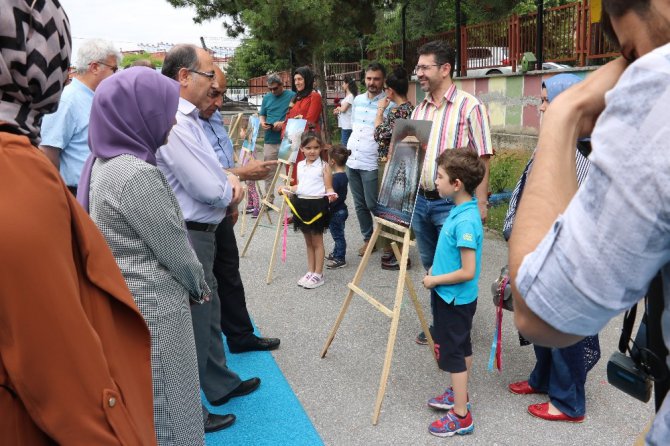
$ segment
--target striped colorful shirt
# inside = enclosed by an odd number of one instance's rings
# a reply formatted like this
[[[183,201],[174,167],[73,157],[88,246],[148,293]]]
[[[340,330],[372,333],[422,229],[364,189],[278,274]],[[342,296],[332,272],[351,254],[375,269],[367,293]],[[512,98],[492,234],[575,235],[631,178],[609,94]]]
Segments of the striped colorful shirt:
[[[477,152],[480,156],[493,155],[493,150],[491,141],[489,120],[486,108],[477,98],[457,88],[453,83],[445,94],[444,99],[439,106],[434,102],[430,94],[417,106],[412,114],[412,119],[433,121],[433,123],[424,161],[421,177],[420,187],[426,190],[435,190],[435,181],[437,170],[436,159],[445,149],[468,147]]]

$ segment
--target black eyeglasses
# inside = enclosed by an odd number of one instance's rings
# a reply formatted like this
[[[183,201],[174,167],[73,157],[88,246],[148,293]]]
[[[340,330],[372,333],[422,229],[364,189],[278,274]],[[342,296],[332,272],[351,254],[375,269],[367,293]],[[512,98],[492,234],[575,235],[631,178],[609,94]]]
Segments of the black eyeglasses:
[[[118,66],[116,65],[111,65],[101,61],[96,61],[95,63],[109,67],[112,71],[114,73],[116,73],[118,70]]]
[[[215,75],[215,73],[214,71],[208,72],[202,72],[197,70],[191,69],[190,69],[187,71],[195,73],[208,78],[209,80],[214,79]]]

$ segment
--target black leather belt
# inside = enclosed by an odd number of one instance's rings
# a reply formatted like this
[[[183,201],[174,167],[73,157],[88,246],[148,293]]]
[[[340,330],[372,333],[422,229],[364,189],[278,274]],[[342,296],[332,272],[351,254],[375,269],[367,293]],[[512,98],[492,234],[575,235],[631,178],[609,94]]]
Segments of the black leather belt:
[[[188,221],[187,220],[186,225],[187,229],[192,230],[206,232],[215,232],[218,226],[217,224],[211,224]]]
[[[431,191],[423,189],[424,188],[419,188],[418,194],[429,200],[436,200],[440,198],[440,197],[439,193],[435,190],[431,190]]]

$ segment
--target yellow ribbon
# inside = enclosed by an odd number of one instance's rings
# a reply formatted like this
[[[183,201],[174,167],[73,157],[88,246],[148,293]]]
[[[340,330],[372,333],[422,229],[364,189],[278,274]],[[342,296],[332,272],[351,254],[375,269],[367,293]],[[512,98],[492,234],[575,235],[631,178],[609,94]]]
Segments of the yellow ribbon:
[[[323,213],[319,212],[315,217],[308,221],[305,221],[297,212],[292,203],[288,197],[286,193],[285,192],[282,196],[287,203],[295,217],[296,217],[306,225],[310,225],[322,217],[323,217]]]

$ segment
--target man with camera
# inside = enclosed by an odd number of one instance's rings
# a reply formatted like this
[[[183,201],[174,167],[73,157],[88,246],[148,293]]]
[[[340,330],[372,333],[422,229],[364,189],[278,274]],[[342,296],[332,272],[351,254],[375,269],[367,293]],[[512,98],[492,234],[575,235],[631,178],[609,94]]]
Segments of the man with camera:
[[[665,309],[661,312],[647,312],[648,318],[658,317],[666,347],[670,345],[670,185],[670,158],[667,145],[670,140],[670,128],[666,123],[670,104],[670,0],[603,0],[603,25],[620,44],[623,57],[609,63],[558,97],[545,113],[535,158],[535,167],[529,176],[524,195],[518,208],[514,231],[510,240],[510,269],[514,292],[515,321],[523,336],[540,345],[561,347],[573,344],[583,337],[597,333],[613,318],[642,299],[654,277],[661,271]],[[667,444],[670,433],[670,402],[656,390],[660,408],[645,442],[651,445]],[[588,178],[577,193],[574,146],[578,137],[592,133],[591,167]],[[668,362],[667,350],[660,355]]]

